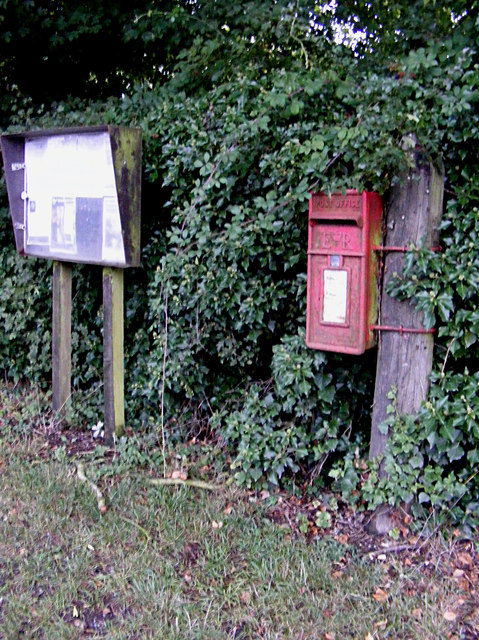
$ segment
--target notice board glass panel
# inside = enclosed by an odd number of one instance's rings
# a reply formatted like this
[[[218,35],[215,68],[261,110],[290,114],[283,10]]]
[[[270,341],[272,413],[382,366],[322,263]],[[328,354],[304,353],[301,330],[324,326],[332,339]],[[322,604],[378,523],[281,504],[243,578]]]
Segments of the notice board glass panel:
[[[25,209],[25,254],[41,256],[48,255],[62,257],[67,260],[83,262],[126,264],[125,252],[109,133],[99,132],[25,138],[25,187],[22,195]]]

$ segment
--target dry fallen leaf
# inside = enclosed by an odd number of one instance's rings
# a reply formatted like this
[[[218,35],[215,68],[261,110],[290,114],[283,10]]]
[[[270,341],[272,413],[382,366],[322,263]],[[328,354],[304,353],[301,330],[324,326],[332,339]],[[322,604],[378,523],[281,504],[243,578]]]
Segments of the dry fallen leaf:
[[[445,611],[443,615],[444,619],[448,621],[453,621],[457,618],[457,614],[455,612],[451,611]]]
[[[375,629],[379,629],[384,630],[387,626],[387,619],[376,622],[374,625],[373,625]]]
[[[473,562],[473,560],[470,554],[466,552],[462,552],[457,555],[458,562],[461,566],[466,568],[472,566]]]
[[[388,596],[387,592],[381,588],[377,588],[375,592],[372,597],[377,602],[383,602],[387,600]]]
[[[423,613],[422,609],[418,608],[414,608],[411,612],[412,617],[417,620],[420,620],[423,614]]]
[[[173,479],[176,479],[187,480],[187,474],[179,470],[174,470],[171,475],[172,480]]]

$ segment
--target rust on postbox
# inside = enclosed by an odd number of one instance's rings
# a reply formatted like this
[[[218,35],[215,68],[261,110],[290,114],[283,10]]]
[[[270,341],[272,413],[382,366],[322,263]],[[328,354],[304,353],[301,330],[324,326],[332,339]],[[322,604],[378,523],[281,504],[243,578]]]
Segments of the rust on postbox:
[[[371,328],[377,318],[378,292],[378,265],[373,246],[381,243],[381,217],[382,207],[380,195],[372,192],[350,190],[343,194],[312,194],[309,205],[307,301],[306,328],[306,345],[311,348],[358,355],[376,344],[375,335]]]

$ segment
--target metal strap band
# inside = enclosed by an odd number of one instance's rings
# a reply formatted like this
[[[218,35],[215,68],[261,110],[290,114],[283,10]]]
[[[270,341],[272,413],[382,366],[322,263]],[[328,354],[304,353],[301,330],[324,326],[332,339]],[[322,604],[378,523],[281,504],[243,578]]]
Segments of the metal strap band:
[[[383,246],[373,245],[372,248],[373,251],[384,252],[406,252],[412,249],[410,246]],[[441,251],[441,246],[431,247],[428,249],[435,252],[437,251]]]
[[[429,330],[422,328],[406,328],[401,325],[397,327],[385,325],[370,325],[370,329],[380,331],[386,331],[397,332],[401,335],[404,333],[429,334],[435,332],[435,329],[429,329]]]

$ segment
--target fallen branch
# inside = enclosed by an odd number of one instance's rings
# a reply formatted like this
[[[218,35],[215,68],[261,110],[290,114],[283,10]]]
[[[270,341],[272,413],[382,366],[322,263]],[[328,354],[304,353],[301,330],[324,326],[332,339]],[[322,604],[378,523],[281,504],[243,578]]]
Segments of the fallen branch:
[[[85,473],[84,465],[81,462],[77,464],[77,475],[80,480],[81,481],[89,485],[91,490],[95,495],[97,499],[98,509],[102,515],[106,513],[107,507],[102,493],[96,484],[92,481],[88,479]]]
[[[370,551],[364,551],[362,555],[367,555],[373,557],[379,555],[391,553],[398,553],[404,551],[416,551],[419,547],[418,543],[410,544],[403,544],[389,547],[385,547],[378,549]]]
[[[155,478],[149,480],[150,484],[157,486],[181,485],[193,487],[211,491],[221,491],[225,489],[225,485],[217,485],[209,483],[204,481],[191,479],[175,478]]]

